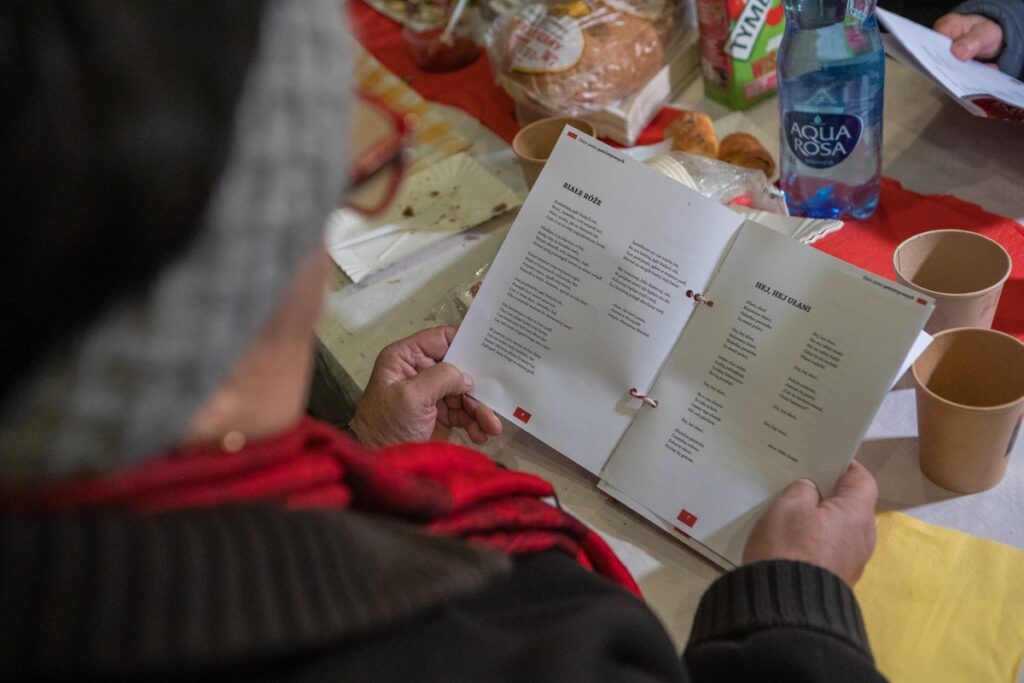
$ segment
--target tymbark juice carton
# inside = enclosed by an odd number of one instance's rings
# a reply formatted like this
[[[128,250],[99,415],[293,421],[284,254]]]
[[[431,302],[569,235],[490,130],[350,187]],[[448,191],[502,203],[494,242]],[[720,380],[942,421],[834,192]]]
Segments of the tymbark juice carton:
[[[700,54],[706,95],[736,110],[745,109],[774,93],[777,85],[776,68],[777,53],[784,29],[784,11],[780,0],[697,0],[698,17],[701,37]]]

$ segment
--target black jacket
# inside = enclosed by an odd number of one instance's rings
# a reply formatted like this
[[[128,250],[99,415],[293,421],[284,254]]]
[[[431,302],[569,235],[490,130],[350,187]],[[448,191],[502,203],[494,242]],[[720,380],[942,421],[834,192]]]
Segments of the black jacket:
[[[878,680],[854,595],[837,577],[819,568],[796,562],[764,562],[723,575],[703,596],[681,661],[655,615],[638,599],[555,550],[510,561],[455,540],[430,536],[407,524],[351,512],[290,510],[268,505],[248,505],[143,515],[115,512],[0,514],[0,680],[40,676],[220,677],[362,681],[849,681]]]

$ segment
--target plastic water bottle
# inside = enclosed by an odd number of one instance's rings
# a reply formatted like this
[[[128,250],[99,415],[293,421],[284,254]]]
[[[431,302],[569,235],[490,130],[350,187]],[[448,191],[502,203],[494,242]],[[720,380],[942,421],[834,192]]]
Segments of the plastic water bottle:
[[[884,54],[874,10],[875,0],[784,0],[786,27],[779,53],[778,68],[781,133],[781,186],[792,214],[822,218],[866,218],[876,210],[880,190],[884,67]]]

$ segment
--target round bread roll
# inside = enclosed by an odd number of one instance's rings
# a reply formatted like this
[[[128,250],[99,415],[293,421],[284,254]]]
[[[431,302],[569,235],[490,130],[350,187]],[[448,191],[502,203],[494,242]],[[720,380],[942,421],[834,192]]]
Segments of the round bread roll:
[[[599,2],[590,6],[590,13],[577,18],[585,40],[581,58],[570,68],[558,72],[520,73],[507,64],[502,65],[504,75],[526,89],[536,101],[552,105],[566,113],[573,113],[576,107],[600,106],[621,100],[649,81],[663,66],[663,27],[658,26],[659,22],[612,8]],[[512,20],[505,38],[513,35],[516,20]]]
[[[718,159],[738,166],[762,170],[770,180],[775,172],[775,162],[771,155],[755,136],[745,133],[737,132],[726,136],[720,143],[718,149]]]
[[[719,145],[710,117],[704,113],[688,111],[683,112],[666,127],[664,133],[665,137],[672,139],[672,149],[675,150],[717,158]]]

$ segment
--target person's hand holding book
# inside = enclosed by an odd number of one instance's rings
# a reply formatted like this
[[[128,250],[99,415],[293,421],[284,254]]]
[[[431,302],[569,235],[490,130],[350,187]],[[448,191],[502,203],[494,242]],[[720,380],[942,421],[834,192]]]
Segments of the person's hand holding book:
[[[757,522],[747,541],[743,557],[744,563],[781,559],[801,561],[820,566],[834,573],[852,587],[860,577],[875,547],[876,535],[874,508],[878,495],[877,485],[871,473],[855,460],[844,475],[839,479],[831,496],[823,499],[814,483],[806,479],[797,480],[788,487]]]
[[[472,378],[452,365],[442,361],[455,334],[455,327],[446,326],[427,329],[389,345],[379,354],[366,389],[356,408],[356,414],[349,426],[364,445],[378,447],[397,443],[443,439],[452,428],[464,428],[474,443],[484,444],[490,436],[501,434],[502,424],[493,411],[466,395],[473,387]]]
[[[953,40],[951,51],[955,57],[963,61],[973,59],[989,62],[998,58],[1003,48],[1003,31],[1000,24],[987,17],[976,14],[960,14],[953,12],[940,17],[933,26],[935,31]]]

